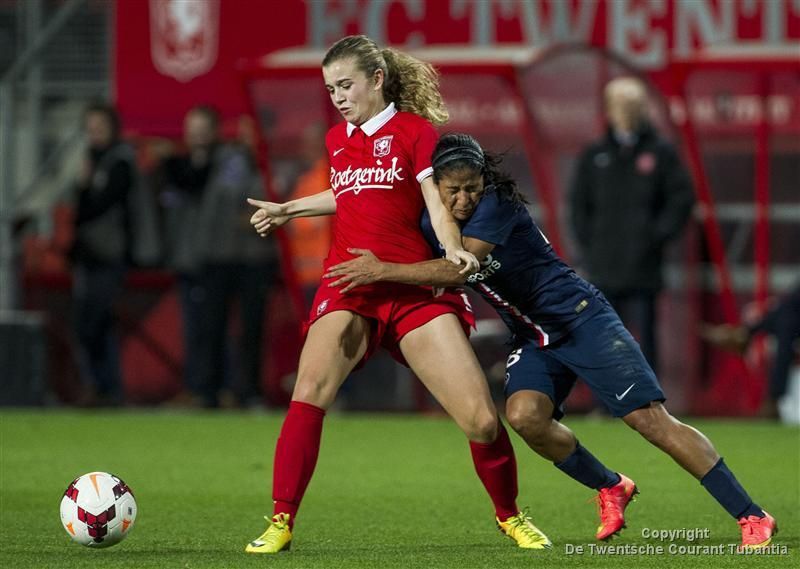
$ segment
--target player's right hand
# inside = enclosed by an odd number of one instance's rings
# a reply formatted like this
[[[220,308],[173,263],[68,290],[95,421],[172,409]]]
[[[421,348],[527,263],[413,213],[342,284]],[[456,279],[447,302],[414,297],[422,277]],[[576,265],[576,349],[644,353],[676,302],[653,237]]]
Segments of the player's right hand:
[[[475,255],[464,249],[454,249],[446,251],[446,259],[451,262],[457,265],[465,264],[463,268],[458,274],[472,274],[480,269],[480,264]]]
[[[248,197],[247,202],[258,209],[250,218],[250,222],[261,237],[266,237],[273,231],[287,222],[290,218],[285,211],[285,204],[280,204],[252,199]]]

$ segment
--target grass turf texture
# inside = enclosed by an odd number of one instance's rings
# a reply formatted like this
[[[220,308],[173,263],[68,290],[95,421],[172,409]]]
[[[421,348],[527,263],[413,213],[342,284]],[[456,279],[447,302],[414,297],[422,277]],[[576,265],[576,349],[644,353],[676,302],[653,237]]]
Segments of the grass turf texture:
[[[271,459],[283,415],[142,412],[98,413],[3,411],[0,421],[0,567],[17,569],[59,567],[211,568],[284,567],[364,568],[581,567],[789,567],[798,565],[799,429],[757,422],[694,421],[713,441],[749,492],[778,519],[782,528],[774,543],[788,546],[788,555],[746,556],[727,553],[720,555],[604,555],[587,551],[598,523],[591,493],[536,456],[512,433],[520,469],[520,506],[531,506],[534,520],[555,543],[551,551],[521,551],[495,529],[490,503],[474,473],[465,439],[447,418],[332,414],[327,418],[319,464],[303,504],[291,553],[268,557],[244,554],[244,545],[264,530],[263,514],[270,512]],[[570,419],[566,422],[602,461],[636,479],[642,493],[628,511],[628,528],[612,544],[662,545],[666,551],[670,543],[642,538],[642,529],[709,528],[711,537],[694,543],[704,545],[739,543],[739,527],[691,477],[619,421]],[[140,512],[133,533],[121,544],[106,550],[90,550],[73,543],[60,525],[58,506],[64,489],[75,476],[94,470],[110,471],[122,477],[135,491]],[[584,555],[566,554],[566,544],[584,545]],[[671,543],[682,546],[691,543],[681,538]]]

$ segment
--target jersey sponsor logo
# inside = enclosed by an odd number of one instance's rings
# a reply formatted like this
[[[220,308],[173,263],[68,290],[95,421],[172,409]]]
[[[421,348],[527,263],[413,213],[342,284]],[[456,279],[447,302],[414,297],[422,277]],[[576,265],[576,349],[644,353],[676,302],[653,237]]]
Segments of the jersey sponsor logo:
[[[401,181],[405,179],[403,175],[403,168],[397,166],[398,158],[394,156],[389,167],[373,167],[353,169],[350,164],[344,171],[338,171],[332,166],[330,172],[330,183],[336,197],[351,191],[357,196],[364,189],[392,189],[395,181]]]
[[[329,299],[324,299],[318,306],[316,312],[317,316],[318,316],[324,312],[327,308],[329,303]]]
[[[373,156],[378,158],[385,157],[390,153],[391,149],[391,143],[394,135],[387,135],[374,140]]]
[[[494,259],[490,253],[485,259],[481,261],[482,270],[468,277],[467,282],[471,284],[483,281],[489,278],[501,269],[502,265],[498,260]]]
[[[211,70],[216,62],[218,54],[219,16],[220,9],[219,0],[150,0],[150,20],[151,58],[155,67],[160,73],[172,77],[181,82],[186,82]]]

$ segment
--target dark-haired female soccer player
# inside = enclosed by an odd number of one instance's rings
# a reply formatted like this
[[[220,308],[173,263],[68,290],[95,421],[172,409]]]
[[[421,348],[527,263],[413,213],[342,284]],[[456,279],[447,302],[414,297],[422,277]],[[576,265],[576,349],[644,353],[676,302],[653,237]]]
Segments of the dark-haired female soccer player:
[[[451,292],[435,299],[429,288],[395,283],[376,283],[346,296],[334,288],[320,287],[313,302],[292,400],[277,443],[273,475],[273,517],[265,533],[245,548],[250,553],[275,553],[289,548],[296,514],[317,462],[324,416],[346,376],[381,344],[409,366],[458,424],[468,438],[476,471],[494,504],[498,527],[521,547],[535,549],[550,547],[550,542],[517,507],[516,464],[512,446],[491,399],[485,378],[466,335],[473,316],[460,295]],[[447,260],[465,271],[478,268],[477,259],[463,249],[457,223],[441,202],[431,175],[431,155],[438,137],[432,123],[442,124],[448,117],[438,90],[437,75],[431,66],[396,50],[381,49],[366,36],[349,36],[332,45],[322,63],[323,77],[332,102],[345,120],[327,132],[331,188],[313,196],[280,204],[250,200],[259,209],[250,220],[262,235],[296,217],[336,214],[333,241],[325,267],[353,258],[350,248],[370,248],[387,260],[409,264],[430,258],[430,251],[418,223],[426,205],[433,229],[444,246]]]
[[[515,344],[508,358],[505,389],[508,421],[533,450],[553,463],[568,476],[599,492],[600,524],[595,537],[606,540],[624,528],[624,510],[638,490],[632,479],[610,470],[578,442],[572,431],[558,421],[563,415],[562,405],[577,377],[581,377],[613,413],[692,474],[741,526],[743,547],[756,548],[767,546],[778,529],[774,519],[751,500],[704,434],[670,416],[663,404],[665,397],[638,345],[600,292],[559,259],[531,217],[515,182],[498,170],[499,159],[487,153],[469,135],[451,134],[441,137],[431,159],[441,200],[461,226],[464,246],[481,261],[481,271],[468,277],[440,258],[410,265],[384,262],[367,250],[351,251],[360,256],[327,270],[326,277],[344,293],[379,281],[444,287],[467,283],[493,305],[514,335]],[[435,251],[441,248],[430,228],[429,216],[423,216],[423,230]]]

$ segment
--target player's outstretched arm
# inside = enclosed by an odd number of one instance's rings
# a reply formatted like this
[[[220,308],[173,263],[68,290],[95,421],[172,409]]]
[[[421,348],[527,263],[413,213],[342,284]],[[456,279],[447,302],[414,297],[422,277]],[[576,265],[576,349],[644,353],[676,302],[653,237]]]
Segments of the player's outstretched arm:
[[[461,272],[465,274],[470,274],[479,269],[479,263],[475,256],[464,249],[462,244],[460,230],[455,220],[447,209],[443,205],[436,186],[431,176],[421,182],[422,193],[431,219],[431,223],[437,238],[444,245],[447,260],[457,265],[463,265]]]
[[[370,250],[360,249],[347,249],[357,257],[331,267],[322,278],[330,281],[328,286],[335,287],[342,287],[341,293],[345,293],[357,287],[379,282],[394,282],[413,285],[442,287],[457,286],[463,284],[466,280],[468,275],[463,273],[461,267],[445,259],[438,259],[410,264],[389,263],[381,261]]]
[[[461,267],[445,259],[438,259],[408,264],[383,262],[369,250],[352,248],[347,250],[357,257],[331,267],[322,278],[330,280],[329,286],[342,287],[342,293],[346,293],[354,288],[381,281],[442,288],[462,285],[473,272],[465,273]],[[464,248],[478,259],[484,260],[496,245],[475,238],[464,237]]]
[[[299,217],[310,217],[335,214],[336,204],[332,189],[328,189],[323,192],[281,204],[248,198],[248,203],[258,208],[249,221],[263,238],[290,220]]]

